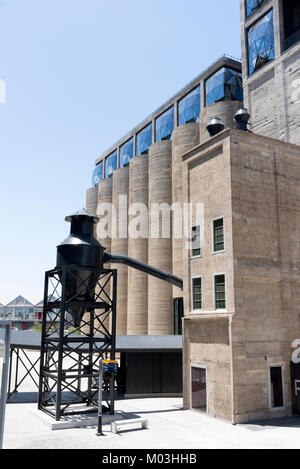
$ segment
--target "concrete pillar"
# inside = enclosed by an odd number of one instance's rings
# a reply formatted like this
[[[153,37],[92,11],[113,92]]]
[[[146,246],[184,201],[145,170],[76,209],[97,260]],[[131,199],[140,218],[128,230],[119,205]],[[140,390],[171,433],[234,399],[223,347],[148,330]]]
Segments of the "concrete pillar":
[[[127,335],[147,335],[148,331],[148,276],[144,273],[130,268],[128,271],[128,298]],[[148,210],[148,155],[141,155],[133,158],[130,163],[129,176],[130,181],[129,184],[130,189],[129,196],[129,207],[133,204],[143,204]],[[148,237],[135,239],[129,236],[128,241],[128,255],[142,262],[148,263]],[[129,216],[129,222],[139,216],[139,213]]]
[[[201,144],[208,140],[210,136],[206,128],[207,124],[211,119],[216,117],[222,120],[225,125],[225,128],[236,128],[234,116],[237,110],[244,107],[242,102],[236,101],[224,101],[215,103],[207,107],[202,108],[200,115],[200,142]]]
[[[113,186],[112,199],[115,210],[117,223],[116,229],[116,233],[113,233],[111,243],[111,250],[113,254],[117,254],[128,255],[128,247],[127,224],[123,217],[127,217],[129,186],[129,167],[124,167],[117,170],[113,173]],[[117,335],[127,335],[127,300],[128,278],[128,268],[124,265],[117,265],[118,272],[117,303]],[[127,196],[127,203],[122,211],[120,204],[120,196]]]
[[[179,232],[181,227],[182,234],[184,235],[183,218],[184,207],[183,206],[183,169],[182,155],[189,150],[199,144],[199,123],[187,123],[174,129],[172,136],[172,204],[180,204],[181,208],[182,218],[173,214],[173,228],[174,226],[172,245],[173,274],[183,279],[183,247],[184,239],[175,239],[174,234]],[[183,297],[183,293],[178,287],[173,287],[173,297]]]
[[[149,206],[154,203],[160,204],[164,203],[172,205],[172,141],[162,141],[153,144],[149,150]],[[162,281],[149,276],[148,281],[148,335],[155,335],[174,334],[174,329],[173,307],[172,292],[172,285],[166,283]],[[149,223],[148,258],[149,264],[168,272],[172,272],[172,241],[171,237],[164,239],[160,238],[154,239],[151,232],[151,226]],[[155,227],[152,220],[153,229]]]

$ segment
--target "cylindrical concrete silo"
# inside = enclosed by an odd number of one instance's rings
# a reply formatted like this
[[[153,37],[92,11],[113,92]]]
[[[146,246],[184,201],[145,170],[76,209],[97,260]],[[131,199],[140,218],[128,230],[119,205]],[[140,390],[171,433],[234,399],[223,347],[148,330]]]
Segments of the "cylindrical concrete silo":
[[[124,167],[117,170],[113,174],[113,187],[112,200],[116,216],[116,232],[112,233],[111,248],[111,252],[114,254],[128,255],[128,239],[127,228],[128,224],[127,220],[128,214],[129,177],[129,167]],[[118,265],[117,296],[117,335],[127,335],[127,300],[128,278],[128,267],[124,265]]]
[[[215,117],[221,119],[225,126],[225,127],[234,128],[236,127],[236,123],[234,117],[237,110],[243,107],[243,103],[238,101],[222,101],[213,104],[207,107],[202,108],[200,116],[200,143],[203,143],[210,138],[210,136],[206,128],[207,125],[210,120]]]
[[[86,210],[90,213],[94,215],[96,215],[98,202],[98,187],[92,187],[88,189],[86,193]],[[94,236],[96,233],[96,224],[94,230],[95,231]]]
[[[172,204],[172,141],[162,141],[153,144],[149,150],[149,206],[153,212],[153,207],[151,204],[165,204],[165,210]],[[174,334],[173,302],[172,286],[164,283],[154,278],[148,277],[148,335],[155,335]],[[159,238],[154,238],[158,234],[156,230],[161,224],[159,219],[154,222],[153,213],[151,213],[149,227],[148,254],[148,263],[153,266],[168,272],[172,272],[172,241],[171,236],[162,239],[161,229],[159,231]]]
[[[133,232],[129,232],[128,243],[128,255],[144,263],[148,263],[148,240],[147,236],[148,212],[148,155],[141,155],[133,158],[130,163],[129,176],[129,206],[133,208],[133,204],[143,204],[145,210],[137,205],[134,210],[141,210],[135,214],[129,216],[129,227],[132,223]],[[128,269],[128,302],[127,325],[127,335],[147,335],[148,331],[148,275],[135,269]],[[141,236],[137,239],[138,231],[140,231]]]
[[[112,207],[112,178],[107,178],[99,181],[98,192],[98,200],[97,215],[100,221],[97,225],[96,230],[97,238],[101,245],[109,252],[111,251],[111,238],[112,216],[112,210],[109,210],[109,206]],[[110,326],[111,315],[108,315],[105,319],[105,314],[101,316],[106,328],[110,330],[111,324]],[[109,281],[105,287],[104,291],[110,296],[110,290],[111,286]],[[100,291],[99,287],[96,287],[96,295],[99,295]],[[96,314],[101,314],[104,312],[97,309]],[[101,284],[104,285],[107,279],[105,277]],[[105,300],[105,293],[103,292],[101,297]],[[107,269],[110,266],[106,265]]]
[[[98,187],[92,187],[87,190],[86,195],[86,208],[87,212],[92,213],[90,214],[96,215],[97,213],[98,197]],[[86,312],[83,316],[83,321],[89,322],[90,320],[90,313]],[[83,332],[89,333],[89,326],[83,326],[82,324],[81,328]],[[94,226],[94,235],[97,240],[97,232],[96,223]],[[97,288],[98,287],[96,287],[95,292]]]
[[[178,277],[183,279],[183,251],[184,235],[183,216],[184,212],[183,199],[183,168],[182,155],[189,150],[194,147],[199,143],[199,123],[187,123],[174,129],[172,136],[172,204],[177,204],[181,206],[181,211],[177,211],[173,213],[173,229],[172,252],[173,268],[172,273]],[[173,297],[184,297],[182,292],[178,287],[173,287]],[[182,233],[182,239],[177,237]]]

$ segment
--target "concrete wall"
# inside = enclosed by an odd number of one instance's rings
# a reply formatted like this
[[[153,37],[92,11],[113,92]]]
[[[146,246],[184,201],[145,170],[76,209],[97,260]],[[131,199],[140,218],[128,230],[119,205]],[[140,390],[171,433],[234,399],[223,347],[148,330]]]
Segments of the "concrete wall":
[[[295,45],[284,51],[283,18],[281,0],[268,0],[256,13],[245,19],[245,0],[241,0],[241,30],[244,100],[245,105],[251,116],[250,121],[252,131],[258,134],[284,140],[291,143],[300,144],[300,42]],[[273,7],[274,23],[275,59],[249,76],[248,71],[247,30],[268,11]]]
[[[236,421],[247,421],[262,417],[273,417],[291,414],[290,360],[293,350],[291,345],[294,340],[300,337],[300,307],[295,299],[299,277],[300,253],[299,239],[300,215],[300,148],[270,139],[236,133],[231,143],[232,190],[234,261],[236,314],[232,321],[232,335],[235,405],[234,412]],[[285,392],[285,408],[281,410],[270,410],[269,393],[269,368],[272,364],[284,366]]]
[[[183,362],[184,390],[183,388],[184,402],[184,408],[192,408],[191,395],[191,366],[205,366],[207,370],[207,413],[211,416],[220,418],[226,420],[231,420],[232,414],[231,373],[231,354],[229,336],[229,322],[228,318],[210,318],[198,320],[184,319],[184,347],[183,351],[184,355]]]
[[[233,423],[245,422],[260,418],[277,417],[291,414],[291,397],[290,364],[292,352],[292,342],[300,337],[300,308],[298,300],[298,292],[300,257],[299,235],[300,221],[300,147],[261,136],[235,130],[227,130],[184,155],[185,167],[186,199],[193,201],[205,201],[204,220],[204,231],[205,236],[201,259],[191,259],[188,252],[184,251],[185,283],[184,383],[185,405],[189,405],[190,380],[188,372],[191,360],[210,366],[204,339],[195,349],[190,334],[192,323],[199,332],[209,317],[216,320],[226,316],[229,326],[229,349],[231,373],[230,393],[232,400],[232,415],[230,419]],[[225,253],[212,255],[209,237],[205,234],[205,230],[211,231],[211,218],[215,210],[221,210],[225,215]],[[283,366],[285,404],[283,409],[272,409],[270,402],[270,366]],[[213,310],[212,275],[215,271],[226,272],[226,287],[227,311],[223,312]],[[191,303],[191,278],[195,275],[202,275],[203,311],[193,311]],[[222,368],[215,357],[214,364],[221,373]],[[227,419],[221,411],[217,411],[215,416]],[[218,167],[224,176],[219,180]],[[213,341],[215,325],[210,332]],[[208,382],[209,390],[215,384]],[[216,336],[215,343],[220,344]]]

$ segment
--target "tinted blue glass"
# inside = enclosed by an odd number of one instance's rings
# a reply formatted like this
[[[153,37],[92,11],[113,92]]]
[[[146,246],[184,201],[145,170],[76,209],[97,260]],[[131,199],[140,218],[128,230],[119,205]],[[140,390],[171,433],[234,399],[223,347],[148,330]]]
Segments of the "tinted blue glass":
[[[156,142],[158,142],[162,140],[169,140],[171,137],[174,127],[174,109],[173,105],[170,109],[165,112],[159,117],[156,120]]]
[[[266,0],[246,0],[247,10],[247,16],[249,16],[260,8],[265,1]]]
[[[93,172],[92,179],[92,185],[96,187],[103,178],[103,161],[101,161],[95,168]]]
[[[149,125],[138,133],[136,137],[136,155],[140,155],[147,152],[152,143],[152,123],[149,124]]]
[[[188,122],[196,122],[199,120],[200,110],[200,85],[198,87],[189,93],[189,94],[179,101],[178,107],[179,115],[179,125],[182,125]]]
[[[131,139],[120,147],[120,167],[122,167],[128,164],[132,158],[133,156],[133,138],[131,138]]]
[[[274,36],[273,19],[273,9],[269,13],[249,29],[248,34],[248,39],[249,73],[250,75],[255,71],[271,60],[275,58]]]
[[[229,68],[224,67],[217,72],[211,77],[206,81],[206,104],[207,106],[220,101],[230,100],[235,101],[233,100],[243,101],[243,94],[242,77],[241,73]]]
[[[110,177],[117,168],[117,151],[114,152],[106,158],[105,163],[105,178]]]

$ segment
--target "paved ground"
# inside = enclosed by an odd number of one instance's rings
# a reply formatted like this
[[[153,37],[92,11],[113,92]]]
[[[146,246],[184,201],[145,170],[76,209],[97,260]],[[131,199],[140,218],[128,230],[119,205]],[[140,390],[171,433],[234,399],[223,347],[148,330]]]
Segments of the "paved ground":
[[[4,442],[4,448],[99,448],[103,449],[162,448],[168,449],[191,448],[294,448],[300,449],[300,419],[285,419],[269,425],[241,425],[235,426],[206,416],[194,411],[180,409],[182,399],[176,398],[149,398],[145,399],[122,400],[117,402],[118,411],[125,412],[127,417],[147,417],[149,421],[149,430],[136,429],[115,434],[111,433],[110,426],[104,426],[104,437],[97,437],[95,428],[89,428],[50,431],[41,421],[31,414],[31,409],[36,407],[36,404],[29,403],[25,404],[14,403],[7,406],[6,419],[6,428]]]
[[[4,443],[4,448],[85,448],[114,449],[157,448],[169,449],[190,448],[194,449],[239,448],[300,448],[300,418],[283,419],[254,425],[241,425],[233,426],[229,423],[216,420],[198,412],[189,410],[182,410],[182,398],[154,398],[118,400],[115,408],[127,418],[144,417],[149,420],[149,430],[134,429],[116,434],[111,433],[109,425],[104,426],[104,437],[96,437],[96,429],[91,427],[77,429],[59,430],[52,431],[39,420],[31,411],[37,407],[35,401],[37,396],[32,381],[23,382],[18,399],[24,403],[13,402],[6,406],[6,421]]]

